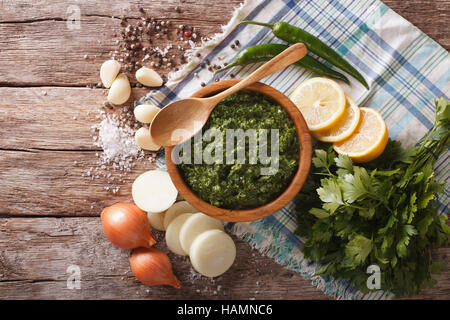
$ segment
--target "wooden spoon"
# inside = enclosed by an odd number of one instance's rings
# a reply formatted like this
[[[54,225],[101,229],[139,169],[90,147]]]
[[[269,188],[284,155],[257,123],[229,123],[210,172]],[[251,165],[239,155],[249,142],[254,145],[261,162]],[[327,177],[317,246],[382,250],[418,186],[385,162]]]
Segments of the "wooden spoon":
[[[202,129],[215,106],[222,100],[228,96],[265,77],[286,67],[304,57],[307,52],[306,46],[301,43],[297,43],[270,60],[240,82],[226,90],[211,97],[203,98],[188,98],[179,100],[171,103],[164,107],[155,117],[150,127],[150,133],[153,141],[157,144],[163,146],[173,146],[181,143],[189,139]]]

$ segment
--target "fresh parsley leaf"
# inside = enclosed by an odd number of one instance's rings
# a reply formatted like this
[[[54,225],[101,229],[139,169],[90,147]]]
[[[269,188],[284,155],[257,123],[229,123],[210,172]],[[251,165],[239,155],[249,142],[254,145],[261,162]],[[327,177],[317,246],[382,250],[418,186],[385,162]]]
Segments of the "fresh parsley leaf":
[[[355,264],[359,265],[363,263],[366,259],[372,249],[372,240],[369,239],[361,235],[356,235],[349,241],[345,248],[346,256],[350,258]]]

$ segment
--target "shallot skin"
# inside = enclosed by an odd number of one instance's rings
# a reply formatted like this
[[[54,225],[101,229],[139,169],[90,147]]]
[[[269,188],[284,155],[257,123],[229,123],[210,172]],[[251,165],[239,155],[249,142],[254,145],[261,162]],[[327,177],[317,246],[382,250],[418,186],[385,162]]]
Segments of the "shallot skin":
[[[113,244],[122,249],[134,249],[140,247],[149,248],[157,242],[152,235],[149,222],[146,213],[134,204],[130,203],[118,203],[104,209],[101,214],[102,227],[105,235]]]
[[[179,281],[173,273],[172,267],[168,256],[163,252],[155,248],[138,248],[133,251],[129,259],[131,269],[136,278],[143,283],[151,286],[164,285],[169,285],[179,289],[181,286]]]

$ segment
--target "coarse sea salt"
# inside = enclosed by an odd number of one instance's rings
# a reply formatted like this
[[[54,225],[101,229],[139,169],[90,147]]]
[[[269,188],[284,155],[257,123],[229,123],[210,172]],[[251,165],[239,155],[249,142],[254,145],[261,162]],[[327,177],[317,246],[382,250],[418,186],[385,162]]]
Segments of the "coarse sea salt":
[[[93,138],[94,145],[101,148],[104,152],[95,153],[97,159],[95,167],[89,168],[84,176],[88,176],[91,180],[100,178],[104,178],[107,183],[104,187],[104,190],[114,193],[118,193],[122,184],[124,183],[123,176],[135,166],[137,161],[145,160],[146,156],[145,152],[136,144],[134,137],[137,126],[133,121],[133,117],[132,113],[128,107],[124,107],[111,112],[106,112],[102,108],[99,112],[100,123],[92,126],[91,131]],[[155,153],[149,155],[149,161],[154,162],[156,157]],[[112,175],[110,171],[116,171],[123,172],[116,176]]]
[[[103,149],[103,153],[100,157],[103,165],[106,164],[112,163],[117,165],[119,169],[127,169],[131,167],[132,161],[144,155],[144,153],[140,147],[135,143],[134,136],[135,130],[128,125],[124,119],[116,114],[107,114],[103,111],[102,113],[103,119],[97,126],[98,134],[98,139],[96,139],[94,144]]]

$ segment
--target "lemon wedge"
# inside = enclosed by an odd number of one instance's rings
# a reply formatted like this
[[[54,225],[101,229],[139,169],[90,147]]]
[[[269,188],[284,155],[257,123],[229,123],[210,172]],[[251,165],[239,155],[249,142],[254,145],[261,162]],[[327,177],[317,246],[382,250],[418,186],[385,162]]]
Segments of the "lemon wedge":
[[[335,81],[321,77],[315,77],[317,78],[312,78],[300,84],[293,92],[290,97],[293,102],[301,112],[308,126],[309,130],[313,132],[315,131],[329,129],[343,116],[345,110],[346,102],[345,94],[342,88]]]
[[[359,123],[354,133],[344,140],[333,144],[334,150],[338,153],[347,155],[355,162],[362,163],[371,161],[378,157],[384,150],[388,141],[388,133],[386,125],[381,115],[375,109],[365,108],[360,108],[361,115]]]
[[[346,95],[347,103],[344,112],[343,116],[338,119],[338,120],[331,128],[317,131],[312,134],[317,139],[324,142],[336,142],[341,141],[349,137],[355,130],[359,122],[360,118],[360,111],[358,106],[352,98]]]

